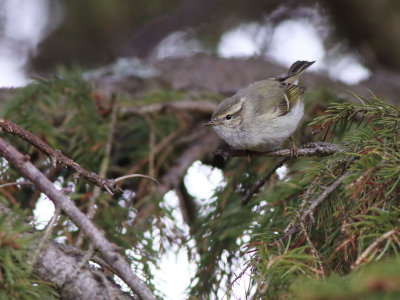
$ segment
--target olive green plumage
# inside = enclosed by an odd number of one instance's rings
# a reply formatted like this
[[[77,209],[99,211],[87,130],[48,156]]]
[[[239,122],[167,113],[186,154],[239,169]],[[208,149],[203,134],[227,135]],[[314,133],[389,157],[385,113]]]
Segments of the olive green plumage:
[[[236,94],[220,103],[214,112],[211,121],[205,124],[213,126],[218,135],[234,148],[257,151],[269,151],[280,147],[281,143],[293,133],[303,115],[304,111],[303,104],[301,100],[306,88],[297,85],[299,76],[314,62],[298,61],[292,65],[287,74],[276,78],[256,82],[238,91]]]

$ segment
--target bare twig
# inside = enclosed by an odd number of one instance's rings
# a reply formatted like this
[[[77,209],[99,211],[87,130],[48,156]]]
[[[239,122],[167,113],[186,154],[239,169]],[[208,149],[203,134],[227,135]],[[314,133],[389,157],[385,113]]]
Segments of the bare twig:
[[[18,136],[30,144],[34,146],[44,153],[49,156],[53,164],[62,164],[63,166],[71,168],[77,175],[82,177],[112,194],[116,193],[119,194],[123,192],[115,183],[114,179],[105,179],[93,172],[89,172],[71,159],[67,157],[59,150],[55,150],[49,146],[36,136],[27,130],[12,122],[0,118],[0,128],[9,133]]]
[[[397,229],[395,228],[385,233],[374,241],[374,242],[370,244],[364,252],[360,254],[356,261],[351,265],[351,269],[356,270],[360,265],[373,250],[382,242],[387,239],[388,239],[397,232]]]
[[[182,135],[187,128],[183,127],[185,128],[180,128],[173,132],[167,136],[156,145],[153,150],[154,155],[156,155],[160,152],[164,150],[171,145],[171,144],[177,137]],[[127,173],[135,173],[143,167],[148,163],[149,163],[149,157],[147,156],[137,163],[132,167],[131,167]]]
[[[347,174],[346,172],[345,174],[335,181],[329,186],[314,200],[312,202],[308,207],[308,208],[301,211],[297,214],[292,221],[287,227],[284,232],[285,232],[284,236],[273,243],[275,244],[287,240],[287,238],[299,230],[301,224],[303,224],[309,219],[314,220],[313,214],[316,207],[328,197],[341,183],[344,178]]]
[[[287,161],[291,158],[289,157],[282,157],[274,166],[263,178],[259,180],[249,189],[244,197],[241,202],[242,206],[246,206],[250,201],[254,195],[254,194],[258,193],[261,188],[276,171],[279,168]]]
[[[318,252],[311,240],[308,233],[307,232],[304,223],[300,223],[300,227],[301,231],[305,237],[309,246],[311,249],[311,253],[317,261],[319,268],[321,272],[322,277],[325,278],[325,272],[322,263],[322,261]],[[319,274],[318,272],[317,274]]]
[[[114,104],[111,115],[111,119],[109,127],[107,141],[104,156],[102,160],[99,172],[99,177],[105,178],[108,168],[110,159],[115,128],[117,120],[118,105]],[[100,195],[101,189],[99,186],[95,186],[92,194],[89,199],[87,214],[89,219],[93,219],[96,211],[95,204],[97,199]],[[83,235],[82,230],[78,236],[75,245],[78,247],[80,247],[83,241]]]
[[[52,232],[54,226],[60,214],[60,208],[56,207],[56,208],[52,217],[48,223],[43,235],[42,236],[37,247],[36,248],[33,254],[29,263],[32,268],[36,263],[45,244],[49,238]]]
[[[292,157],[291,149],[283,149],[267,152],[256,152],[244,150],[222,150],[220,149],[216,151],[213,154],[221,156],[226,160],[232,157],[242,156],[247,157],[250,155],[255,156],[280,157]],[[298,156],[303,156],[307,157],[316,156],[325,156],[330,155],[340,150],[338,145],[334,144],[319,142],[310,143],[298,149]]]
[[[117,183],[118,183],[127,179],[132,178],[138,177],[143,178],[149,179],[150,180],[158,184],[160,183],[154,178],[146,175],[140,174],[129,174],[131,175],[127,175],[119,177],[113,180]]]
[[[227,293],[229,293],[232,289],[234,284],[246,273],[249,268],[253,266],[253,265],[250,260],[249,262],[248,260],[247,265],[239,274],[235,276],[235,278],[228,286]]]
[[[118,274],[131,289],[142,299],[156,299],[150,289],[142,282],[138,276],[133,273],[130,266],[125,260],[117,251],[117,246],[108,241],[105,237],[103,232],[98,229],[89,219],[86,215],[82,213],[68,197],[54,187],[53,183],[46,178],[33,164],[28,161],[26,156],[22,154],[5,140],[0,137],[0,155],[4,157],[7,161],[32,182],[36,187],[50,198],[54,203],[56,207],[60,207],[82,231],[83,231],[93,244],[94,248],[99,250],[105,260],[116,270]]]
[[[8,186],[23,185],[32,185],[32,183],[30,182],[11,182],[9,183],[1,184],[0,187],[0,189]]]

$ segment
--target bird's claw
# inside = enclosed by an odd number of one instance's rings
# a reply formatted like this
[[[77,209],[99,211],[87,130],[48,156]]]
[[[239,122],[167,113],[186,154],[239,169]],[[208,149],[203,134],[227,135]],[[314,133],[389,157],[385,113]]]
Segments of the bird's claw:
[[[290,140],[290,151],[291,157],[298,157],[298,149],[294,143],[291,137],[289,138]]]

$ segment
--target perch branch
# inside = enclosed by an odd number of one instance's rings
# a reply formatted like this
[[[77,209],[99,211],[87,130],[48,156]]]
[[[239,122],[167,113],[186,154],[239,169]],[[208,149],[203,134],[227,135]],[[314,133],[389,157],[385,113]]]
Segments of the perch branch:
[[[2,156],[21,173],[31,181],[36,187],[53,201],[56,206],[61,208],[71,219],[86,235],[90,239],[93,244],[95,249],[99,250],[105,260],[116,270],[118,274],[131,289],[142,299],[156,299],[150,289],[142,282],[138,276],[133,273],[130,266],[120,254],[116,251],[117,247],[105,238],[104,233],[95,226],[84,213],[82,213],[68,197],[54,187],[54,184],[50,181],[28,160],[29,158],[21,153],[11,145],[0,137],[0,155]]]
[[[0,118],[0,128],[9,133],[17,136],[35,147],[47,155],[48,155],[54,165],[58,163],[70,168],[79,176],[81,176],[96,185],[100,187],[111,194],[119,194],[123,191],[118,187],[113,179],[105,179],[93,172],[89,172],[71,159],[67,157],[59,150],[55,150],[49,146],[39,138],[27,130],[12,122]]]
[[[244,150],[223,150],[219,149],[214,152],[215,155],[221,156],[226,160],[232,157],[244,156],[246,157],[250,155],[253,156],[280,157],[292,157],[291,149],[283,149],[267,152],[256,152]],[[298,149],[298,156],[310,157],[315,156],[325,156],[330,155],[340,150],[338,145],[334,144],[319,142],[313,142],[315,143],[310,143]]]

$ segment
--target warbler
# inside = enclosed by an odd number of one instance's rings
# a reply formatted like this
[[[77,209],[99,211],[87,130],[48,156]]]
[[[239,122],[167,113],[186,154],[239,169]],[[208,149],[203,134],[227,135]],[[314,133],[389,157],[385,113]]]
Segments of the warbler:
[[[233,96],[222,101],[215,110],[210,121],[202,125],[212,126],[218,135],[223,139],[231,146],[236,149],[260,152],[265,152],[278,149],[285,140],[290,137],[297,127],[304,114],[304,105],[302,98],[306,88],[297,85],[299,77],[305,70],[315,62],[301,61],[295,61],[286,74],[278,77],[256,82],[240,90]],[[297,148],[292,144],[294,152]]]

